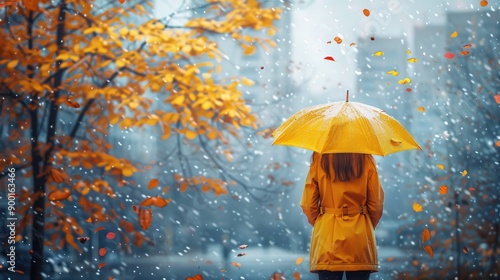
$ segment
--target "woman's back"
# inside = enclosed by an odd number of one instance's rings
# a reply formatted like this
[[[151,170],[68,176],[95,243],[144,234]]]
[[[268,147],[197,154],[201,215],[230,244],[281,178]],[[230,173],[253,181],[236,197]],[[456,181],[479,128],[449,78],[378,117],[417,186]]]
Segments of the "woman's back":
[[[357,155],[352,157],[362,160],[347,161],[353,163],[352,173],[348,181],[342,180],[335,171],[339,172],[335,165],[326,163],[334,163],[333,155],[325,156],[325,160],[321,160],[321,155],[314,153],[311,165],[300,204],[309,221],[314,227],[312,236],[310,253],[311,271],[325,270],[330,271],[351,271],[362,270],[377,271],[378,267],[374,229],[382,215],[384,194],[380,184],[374,160],[371,155]],[[361,169],[358,165],[363,164]]]

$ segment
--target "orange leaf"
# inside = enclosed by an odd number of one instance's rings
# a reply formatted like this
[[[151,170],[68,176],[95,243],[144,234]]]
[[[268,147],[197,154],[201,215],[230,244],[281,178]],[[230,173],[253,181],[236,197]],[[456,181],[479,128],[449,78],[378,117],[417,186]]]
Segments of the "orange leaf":
[[[58,169],[50,168],[49,170],[52,178],[56,183],[60,183],[64,182],[64,173]]]
[[[483,0],[481,1],[480,2],[480,6],[484,7],[488,5],[488,1],[484,0]]]
[[[458,32],[457,31],[453,31],[450,35],[451,38],[456,38],[458,36]]]
[[[95,229],[94,230],[94,234],[101,230],[105,229],[105,227],[104,226],[100,226]]]
[[[100,269],[106,265],[106,263],[102,262],[104,263],[100,263],[98,266],[98,269]]]
[[[297,270],[296,272],[295,270],[294,275],[295,280],[300,280],[300,274]]]
[[[370,16],[370,11],[367,9],[363,9],[363,13],[366,17]]]
[[[237,247],[240,249],[244,249],[248,247],[248,245],[244,244],[241,245]]]
[[[335,61],[335,59],[331,56],[326,56],[324,59],[326,60]]]
[[[240,268],[241,266],[241,264],[237,262],[230,262],[230,264],[236,267]]]
[[[435,165],[438,166],[436,167],[442,170],[444,170],[444,168],[445,168],[443,164],[439,164]]]
[[[298,257],[295,262],[297,264],[295,265],[300,265],[304,259],[303,257]]]
[[[138,214],[138,220],[140,225],[143,230],[147,230],[149,228],[152,218],[152,210],[150,209],[144,209],[140,208]]]
[[[125,2],[125,0],[119,0],[120,4],[124,4]]]
[[[419,212],[423,211],[423,209],[422,205],[418,203],[414,203],[413,205],[413,209],[415,212]]]
[[[342,39],[339,37],[335,37],[334,40],[337,44],[341,44],[342,43]]]
[[[434,255],[434,253],[432,247],[429,245],[423,247],[425,251],[429,254],[430,257],[433,257]]]
[[[464,48],[469,48],[473,45],[471,44],[467,44],[462,47]]]
[[[203,280],[203,276],[201,274],[197,274],[191,277],[188,277],[184,280]]]
[[[99,251],[99,255],[102,257],[105,255],[107,250],[105,249],[107,248],[100,248]]]
[[[151,189],[152,189],[158,186],[159,181],[157,181],[159,180],[155,178],[151,180],[150,181],[148,185],[148,188]]]
[[[439,192],[441,195],[445,195],[448,191],[448,187],[446,185],[442,185],[441,187],[440,185]]]
[[[494,98],[498,105],[499,103],[500,105],[500,94],[496,94],[495,93]]]
[[[424,243],[429,240],[430,240],[430,233],[428,229],[429,228],[425,228],[422,233],[422,243]]]
[[[461,54],[464,56],[468,55],[470,52],[466,50],[462,50],[464,51],[461,51]]]
[[[53,191],[48,194],[48,200],[51,201],[56,201],[65,200],[69,198],[71,194],[70,193],[69,189],[65,188],[61,189],[58,189]]]

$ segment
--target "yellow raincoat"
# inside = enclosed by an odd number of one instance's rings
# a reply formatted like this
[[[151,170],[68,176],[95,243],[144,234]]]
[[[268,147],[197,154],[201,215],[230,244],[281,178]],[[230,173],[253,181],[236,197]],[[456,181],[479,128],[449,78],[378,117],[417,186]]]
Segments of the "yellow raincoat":
[[[347,182],[333,182],[334,175],[329,180],[321,165],[321,157],[316,153],[309,170],[300,204],[309,222],[313,227],[310,249],[310,271],[315,272],[320,270],[335,271],[352,271],[363,270],[378,271],[378,260],[374,230],[382,216],[384,197],[384,192],[379,180],[374,158],[370,155],[366,155],[364,171],[361,177]],[[331,174],[335,174],[332,167]]]

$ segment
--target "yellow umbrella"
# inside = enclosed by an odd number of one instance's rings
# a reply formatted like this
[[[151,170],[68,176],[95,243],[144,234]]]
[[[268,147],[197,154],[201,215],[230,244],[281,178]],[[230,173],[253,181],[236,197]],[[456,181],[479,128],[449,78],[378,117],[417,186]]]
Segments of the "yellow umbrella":
[[[313,106],[299,111],[293,115],[273,132],[273,145],[283,145],[301,147],[321,153],[359,153],[379,155],[383,156],[393,153],[411,149],[421,149],[409,132],[396,120],[379,108],[356,102],[349,102],[347,98],[345,101]]]

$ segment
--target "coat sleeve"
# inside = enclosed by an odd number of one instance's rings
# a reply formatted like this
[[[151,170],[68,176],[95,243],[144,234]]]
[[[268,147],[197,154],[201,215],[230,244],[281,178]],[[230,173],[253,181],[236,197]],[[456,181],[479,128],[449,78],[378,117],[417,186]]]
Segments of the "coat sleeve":
[[[379,221],[382,217],[384,205],[384,191],[380,182],[378,174],[376,167],[375,160],[370,156],[369,172],[368,176],[367,197],[367,206],[369,214],[372,224],[374,228],[378,225]]]
[[[315,163],[319,160],[314,160],[310,167],[305,183],[304,189],[300,203],[300,205],[310,224],[314,226],[317,217],[319,213],[319,192],[316,168]]]

